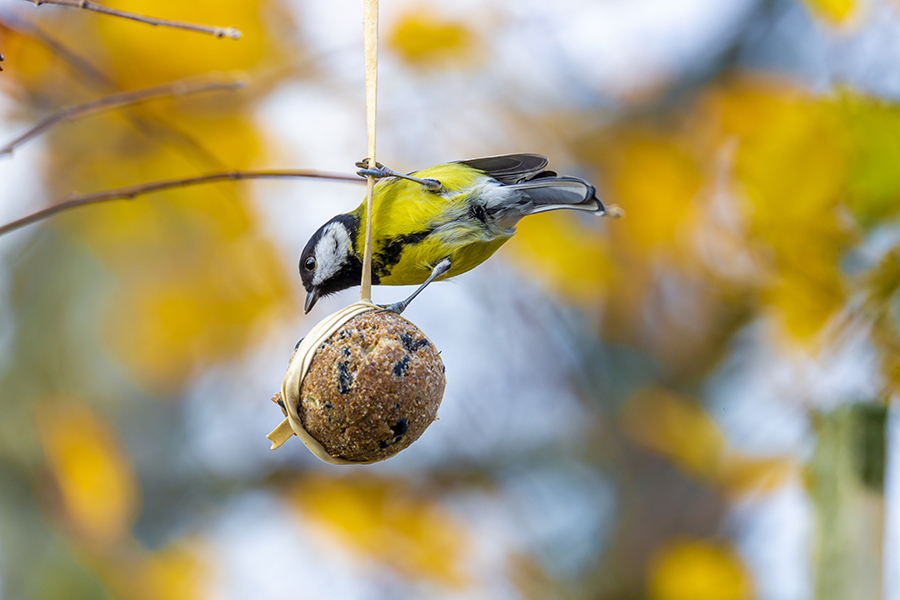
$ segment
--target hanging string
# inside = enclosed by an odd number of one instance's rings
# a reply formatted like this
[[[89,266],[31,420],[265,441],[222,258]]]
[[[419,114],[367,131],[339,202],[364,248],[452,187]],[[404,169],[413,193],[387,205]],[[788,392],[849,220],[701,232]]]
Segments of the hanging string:
[[[369,169],[374,169],[376,165],[375,145],[376,135],[377,62],[378,22],[378,0],[364,0],[364,32],[367,132]],[[375,179],[371,174],[367,179],[367,192],[366,231],[360,291],[360,300],[366,302],[371,301],[372,220]]]

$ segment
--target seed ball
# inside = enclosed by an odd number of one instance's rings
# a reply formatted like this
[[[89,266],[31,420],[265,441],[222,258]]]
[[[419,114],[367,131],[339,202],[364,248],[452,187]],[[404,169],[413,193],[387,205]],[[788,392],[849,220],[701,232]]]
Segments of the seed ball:
[[[355,462],[379,461],[394,455],[414,442],[435,419],[445,386],[444,366],[436,348],[417,327],[396,313],[385,311],[369,311],[351,319],[318,347],[301,387],[299,413],[303,427],[332,456]]]

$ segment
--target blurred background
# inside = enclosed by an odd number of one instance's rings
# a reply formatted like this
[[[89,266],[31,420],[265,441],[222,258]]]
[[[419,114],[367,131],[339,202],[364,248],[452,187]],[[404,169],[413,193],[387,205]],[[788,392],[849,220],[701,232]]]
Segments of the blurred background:
[[[381,0],[378,159],[402,172],[452,160],[510,152],[543,152],[557,171],[586,178],[628,215],[616,221],[555,212],[530,217],[492,260],[465,276],[430,287],[406,313],[443,352],[448,382],[438,419],[413,446],[377,466],[335,467],[319,462],[295,439],[273,453],[265,436],[283,417],[272,403],[294,345],[319,318],[357,299],[357,288],[326,299],[306,318],[296,260],[309,237],[325,220],[360,203],[364,185],[296,180],[201,186],[73,211],[0,238],[0,597],[7,599],[492,599],[705,600],[900,599],[900,422],[891,404],[900,383],[900,6],[897,0],[636,0],[483,1]],[[0,5],[0,144],[62,107],[191,76],[233,77],[247,82],[243,90],[172,95],[62,123],[0,158],[0,224],[51,204],[68,194],[215,171],[254,168],[314,168],[349,173],[366,153],[361,2],[345,0],[110,0],[106,5],[143,14],[241,29],[240,41],[146,25],[80,10],[5,0]],[[376,302],[398,301],[409,289],[375,288]]]

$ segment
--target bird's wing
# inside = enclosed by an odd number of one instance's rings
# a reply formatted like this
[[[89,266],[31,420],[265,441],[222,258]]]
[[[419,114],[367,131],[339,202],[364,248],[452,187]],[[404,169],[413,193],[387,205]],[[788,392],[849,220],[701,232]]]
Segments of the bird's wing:
[[[483,172],[504,184],[513,184],[528,180],[542,172],[549,163],[548,159],[544,156],[536,154],[522,153],[486,157],[459,161],[455,161]]]

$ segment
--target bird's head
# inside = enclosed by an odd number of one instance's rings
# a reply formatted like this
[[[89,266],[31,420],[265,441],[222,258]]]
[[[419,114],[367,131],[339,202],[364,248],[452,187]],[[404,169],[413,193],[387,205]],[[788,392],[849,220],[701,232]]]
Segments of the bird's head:
[[[303,285],[308,293],[305,304],[305,313],[309,312],[319,298],[359,284],[362,270],[361,262],[352,245],[359,227],[359,221],[354,215],[344,214],[333,218],[322,226],[309,240],[300,257],[299,268]]]

